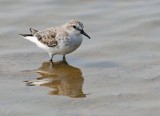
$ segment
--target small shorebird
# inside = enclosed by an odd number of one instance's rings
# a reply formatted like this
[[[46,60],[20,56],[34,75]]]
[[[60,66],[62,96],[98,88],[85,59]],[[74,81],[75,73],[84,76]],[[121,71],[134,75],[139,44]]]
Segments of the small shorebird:
[[[90,40],[90,36],[84,32],[83,28],[84,28],[83,24],[77,20],[70,20],[65,24],[61,26],[53,27],[45,29],[47,30],[39,31],[32,28],[30,28],[31,34],[19,34],[23,37],[28,40],[29,40],[34,43],[39,47],[47,51],[50,57],[50,61],[52,61],[53,56],[57,54],[59,55],[63,55],[63,59],[65,59],[65,55],[70,53],[77,49],[81,44],[82,42],[82,34],[89,38]]]

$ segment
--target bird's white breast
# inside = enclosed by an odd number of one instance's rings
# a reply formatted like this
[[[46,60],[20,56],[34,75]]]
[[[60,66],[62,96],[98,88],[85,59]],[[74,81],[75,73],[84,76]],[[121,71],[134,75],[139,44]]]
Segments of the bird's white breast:
[[[82,35],[80,34],[78,35],[69,35],[67,38],[61,39],[58,41],[58,47],[59,49],[57,54],[67,54],[73,52],[75,50],[81,45],[82,41]]]

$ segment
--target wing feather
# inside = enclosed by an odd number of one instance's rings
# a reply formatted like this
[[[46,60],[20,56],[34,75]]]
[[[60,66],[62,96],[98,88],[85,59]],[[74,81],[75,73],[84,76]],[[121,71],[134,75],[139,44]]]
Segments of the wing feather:
[[[48,46],[49,47],[53,47],[57,45],[57,43],[56,39],[55,39],[57,34],[55,30],[51,29],[46,29],[48,30],[40,31],[35,33],[34,36],[36,36],[39,41],[44,44]]]

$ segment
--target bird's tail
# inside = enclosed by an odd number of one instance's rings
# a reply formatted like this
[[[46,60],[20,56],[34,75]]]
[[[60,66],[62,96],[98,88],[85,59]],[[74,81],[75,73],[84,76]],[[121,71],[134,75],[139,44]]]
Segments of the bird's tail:
[[[34,43],[35,43],[36,39],[37,39],[34,35],[30,34],[18,34],[20,35],[24,38]]]
[[[18,34],[20,35],[25,38],[25,37],[32,36],[34,35],[31,34]]]
[[[32,28],[30,28],[31,34],[18,34],[20,35],[24,38],[30,41],[35,43],[36,39],[37,39],[34,35],[37,31],[38,33],[38,31]]]

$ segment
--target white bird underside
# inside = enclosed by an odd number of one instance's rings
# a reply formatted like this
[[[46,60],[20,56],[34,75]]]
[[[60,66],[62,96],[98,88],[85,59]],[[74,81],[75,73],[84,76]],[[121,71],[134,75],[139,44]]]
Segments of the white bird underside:
[[[78,48],[82,42],[82,38],[80,37],[76,37],[76,40],[74,40],[75,37],[72,38],[74,39],[70,39],[70,42],[66,43],[63,41],[59,41],[58,45],[53,47],[48,47],[48,46],[44,44],[39,41],[38,40],[35,36],[28,36],[24,37],[24,38],[34,43],[40,48],[41,48],[49,53],[49,55],[56,55],[56,54],[60,55],[64,55],[72,52]]]

